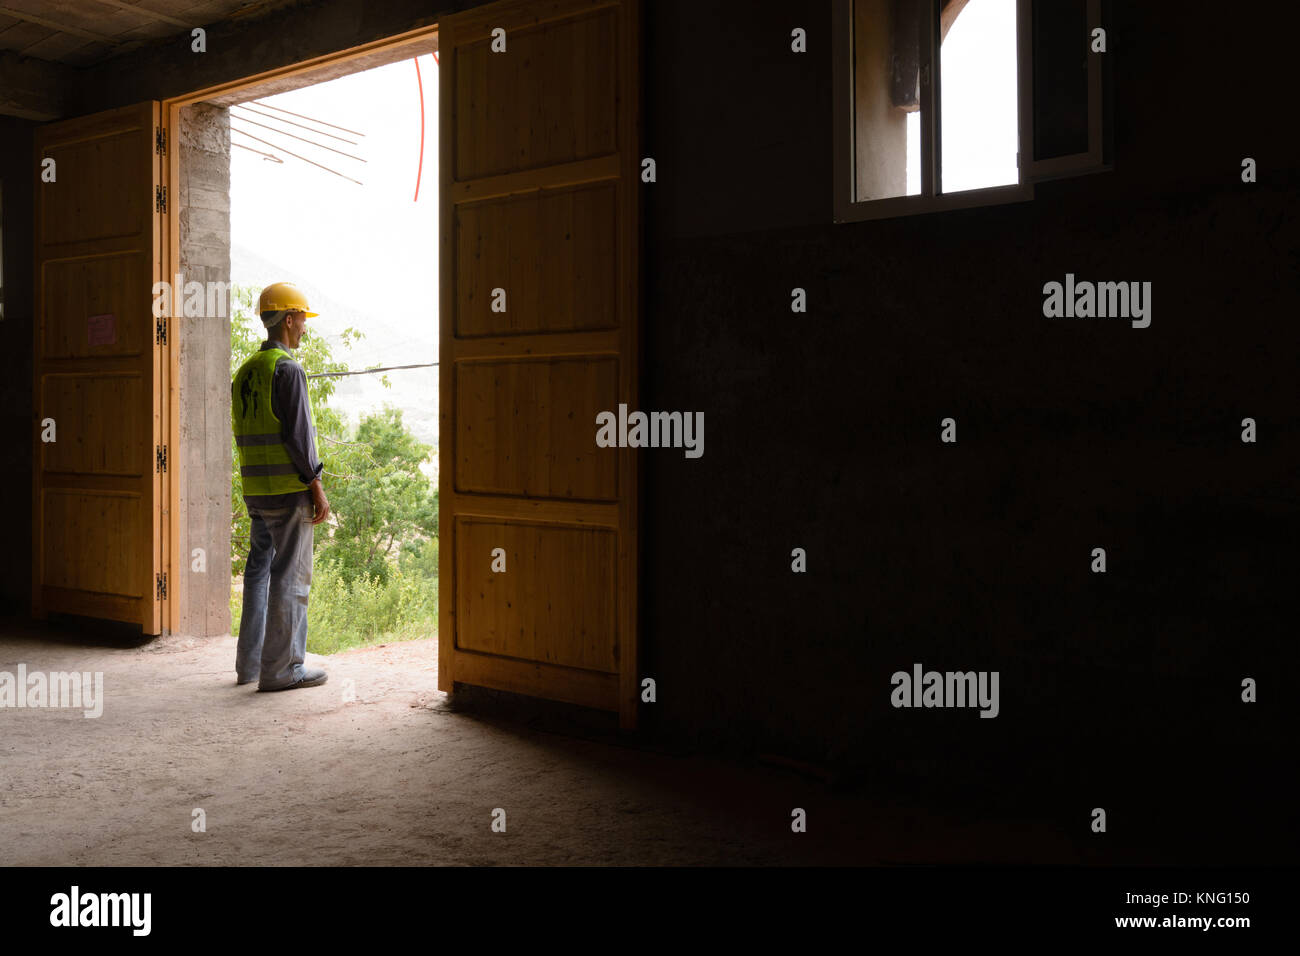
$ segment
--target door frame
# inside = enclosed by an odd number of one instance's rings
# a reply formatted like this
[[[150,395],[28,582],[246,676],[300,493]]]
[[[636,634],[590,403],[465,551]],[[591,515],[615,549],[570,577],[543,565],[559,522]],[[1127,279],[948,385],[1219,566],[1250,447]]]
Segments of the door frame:
[[[310,74],[377,53],[409,49],[411,57],[438,50],[438,25],[433,24],[367,43],[161,100],[160,127],[167,147],[161,182],[169,197],[179,197],[180,171],[179,133],[181,108],[243,91],[274,81]],[[188,561],[180,553],[180,489],[184,463],[180,454],[179,405],[179,345],[176,334],[169,334],[163,349],[161,383],[164,391],[162,432],[165,440],[174,451],[170,456],[171,465],[163,477],[163,551],[162,568],[172,583],[163,599],[162,616],[164,633],[180,630],[179,581]],[[168,282],[180,270],[181,254],[179,202],[168,202],[166,211],[162,213],[162,275]]]
[[[280,80],[308,74],[380,52],[408,49],[411,57],[438,50],[439,25],[435,23],[364,44],[161,100],[160,123],[168,148],[161,179],[170,196],[178,196],[180,169],[178,138],[182,108]],[[622,584],[625,600],[619,610],[619,627],[627,642],[623,649],[632,659],[631,665],[621,668],[619,676],[619,724],[626,731],[637,727],[639,675],[639,527],[642,461],[626,449],[619,470],[625,493],[617,507],[621,515],[620,568],[628,566],[621,556],[630,551],[634,570]],[[640,282],[642,217],[640,189],[632,188],[630,202],[638,240],[626,253],[625,269],[633,279],[631,287],[620,292],[637,318],[621,335],[637,358],[629,370],[632,394],[638,395],[643,331]],[[183,464],[181,455],[174,454],[175,465],[164,476],[164,570],[170,572],[170,580],[179,582],[186,560],[179,553],[179,491]],[[163,434],[172,447],[179,449],[179,349],[176,335],[169,335],[163,358],[166,400],[163,404]],[[639,0],[627,3],[637,25],[626,38],[630,45],[622,50],[625,69],[632,69],[637,79],[629,101],[638,138],[642,132],[642,97],[644,80],[641,74],[642,8]],[[170,279],[180,267],[180,228],[179,203],[169,202],[162,216],[162,246],[163,276]],[[162,608],[163,628],[174,631],[179,628],[179,587],[169,589]],[[440,140],[440,163],[446,163],[448,144]],[[440,672],[447,657],[440,632]],[[446,209],[440,208],[439,229],[446,228]],[[639,174],[639,158],[632,165]]]

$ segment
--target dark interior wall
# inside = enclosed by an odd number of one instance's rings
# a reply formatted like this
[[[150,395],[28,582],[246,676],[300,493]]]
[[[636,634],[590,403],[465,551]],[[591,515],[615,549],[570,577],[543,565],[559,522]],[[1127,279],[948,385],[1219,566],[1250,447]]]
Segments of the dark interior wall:
[[[671,451],[646,451],[644,630],[649,672],[658,678],[657,727],[675,736],[820,760],[969,808],[984,802],[1015,819],[1047,817],[1086,844],[1090,809],[1108,806],[1124,832],[1173,846],[1201,828],[1198,813],[1231,820],[1226,854],[1267,853],[1268,833],[1246,840],[1263,794],[1281,792],[1284,685],[1294,614],[1298,442],[1295,373],[1297,140],[1271,96],[1245,95],[1231,77],[1249,72],[1252,90],[1290,89],[1285,38],[1211,4],[1117,4],[1108,39],[1116,81],[1115,171],[1039,186],[1033,202],[873,222],[831,224],[829,6],[757,1],[739,6],[672,0],[648,4],[647,153],[658,158],[658,183],[645,188],[648,232],[645,407],[706,412],[706,455],[692,462]],[[1082,279],[1152,281],[1153,323],[1044,319],[1042,285],[1070,272]],[[937,670],[999,670],[1002,714],[892,708],[890,675],[918,663]],[[1272,703],[1242,704],[1239,681],[1250,675],[1271,688]],[[809,53],[790,53],[789,31],[808,29]],[[808,314],[790,313],[791,288],[807,288]],[[1258,419],[1259,443],[1240,442],[1241,418]],[[957,419],[958,444],[940,444],[940,420]],[[1239,164],[1257,158],[1260,183],[1242,184]],[[1108,573],[1090,573],[1092,548],[1107,548]],[[791,548],[807,549],[808,573],[791,573]],[[1214,67],[1204,62],[1213,22]]]
[[[646,186],[644,409],[705,411],[706,455],[695,461],[667,449],[644,452],[642,595],[644,671],[658,680],[658,702],[643,709],[649,732],[702,747],[785,754],[858,772],[872,786],[937,794],[950,808],[992,807],[1007,818],[1048,818],[1086,844],[1090,808],[1107,806],[1120,831],[1172,846],[1208,807],[1237,821],[1229,852],[1271,852],[1243,808],[1280,786],[1277,756],[1289,752],[1279,711],[1295,571],[1297,448],[1294,348],[1297,150],[1273,92],[1290,88],[1285,34],[1207,3],[1117,5],[1109,37],[1116,78],[1115,171],[1041,186],[1029,203],[873,222],[831,224],[829,3],[648,1],[646,5],[646,153],[658,160],[658,183]],[[155,50],[84,76],[79,95],[84,111],[177,94],[433,22],[452,5],[334,1],[286,12],[240,34],[211,31],[207,55]],[[1041,286],[1069,272],[1091,279],[1153,282],[1153,325],[1044,319]],[[1000,671],[1001,716],[890,707],[890,675],[918,661],[928,669]],[[5,429],[30,448],[30,364],[7,322]],[[1260,704],[1239,703],[1243,676],[1261,680]],[[939,420],[957,419],[959,443],[940,445]],[[1260,183],[1240,183],[1242,157],[1259,160]],[[26,502],[29,461],[6,476]],[[1241,418],[1259,420],[1259,443],[1239,442]],[[1091,548],[1107,548],[1108,574],[1090,574]],[[790,314],[790,289],[808,289],[808,313]],[[792,27],[808,30],[809,53],[790,52]],[[807,549],[808,573],[791,573],[791,548]],[[20,575],[7,577],[4,593],[24,594]]]
[[[32,258],[31,227],[33,220],[33,122],[0,116],[0,185],[3,191],[3,260],[5,319],[0,325],[0,440],[5,448],[0,476],[0,501],[5,502],[11,515],[4,548],[0,548],[0,616],[21,616],[29,612],[30,598],[31,533],[30,525],[33,427],[31,362],[32,356]]]

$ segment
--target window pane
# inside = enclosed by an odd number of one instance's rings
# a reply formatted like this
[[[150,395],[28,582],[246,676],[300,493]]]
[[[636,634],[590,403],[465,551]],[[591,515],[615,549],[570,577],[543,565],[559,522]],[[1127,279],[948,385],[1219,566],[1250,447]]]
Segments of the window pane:
[[[1035,118],[1034,123],[1034,158],[1040,160],[1089,152],[1088,108],[1088,60],[1089,41],[1086,0],[1053,0],[1049,3],[1040,1],[1033,4]]]
[[[958,12],[949,25],[946,15],[940,23],[947,27],[940,50],[941,138],[941,188],[944,193],[1017,183],[1018,115],[1016,0],[971,0],[963,5],[957,0],[944,5]]]
[[[855,144],[856,201],[863,201],[921,194],[919,66],[921,61],[921,39],[928,0],[856,0],[854,7],[854,86],[856,119]]]

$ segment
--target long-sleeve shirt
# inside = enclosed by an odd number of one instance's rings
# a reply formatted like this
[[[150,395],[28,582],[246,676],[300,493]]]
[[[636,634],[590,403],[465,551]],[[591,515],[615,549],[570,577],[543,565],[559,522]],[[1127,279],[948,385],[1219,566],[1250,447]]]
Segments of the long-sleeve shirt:
[[[272,410],[281,425],[281,435],[292,463],[297,468],[299,479],[306,485],[321,475],[323,466],[318,457],[310,412],[306,375],[301,366],[291,358],[277,363],[273,376],[271,394]],[[291,507],[304,497],[310,498],[309,490],[269,496],[245,496],[245,502],[252,507],[269,508]],[[274,339],[262,343],[261,350],[277,348],[290,353],[288,346]]]

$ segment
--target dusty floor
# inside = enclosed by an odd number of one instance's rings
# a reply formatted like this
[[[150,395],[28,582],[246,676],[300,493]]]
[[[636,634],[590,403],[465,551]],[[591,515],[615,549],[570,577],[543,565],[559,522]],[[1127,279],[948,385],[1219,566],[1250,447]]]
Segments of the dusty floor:
[[[0,865],[707,864],[875,863],[989,859],[990,848],[1058,843],[1059,837],[1018,825],[925,818],[912,811],[875,807],[780,769],[669,755],[547,733],[449,710],[436,687],[436,640],[401,643],[308,659],[331,673],[323,687],[268,695],[234,685],[234,638],[164,638],[136,648],[86,647],[31,629],[0,634],[0,672],[103,671],[104,715],[87,720],[80,710],[0,708]],[[808,832],[790,833],[793,807],[808,811]],[[506,811],[506,833],[490,829],[495,807]],[[196,807],[206,815],[206,833],[191,830]],[[351,680],[356,700],[343,699]]]

